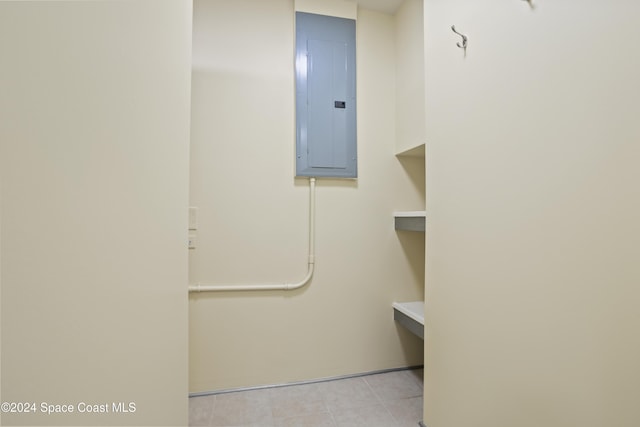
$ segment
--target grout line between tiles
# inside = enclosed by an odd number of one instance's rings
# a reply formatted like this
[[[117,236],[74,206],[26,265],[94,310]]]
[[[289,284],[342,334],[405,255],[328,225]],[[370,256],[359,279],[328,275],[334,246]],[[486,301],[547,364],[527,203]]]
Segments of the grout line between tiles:
[[[338,425],[333,413],[331,411],[327,406],[327,411],[329,414],[329,415],[334,427],[338,427]]]
[[[381,397],[378,395],[369,382],[366,377],[363,379],[369,389],[377,399],[378,403],[383,404]]]
[[[215,396],[211,396],[213,397],[213,401],[210,409],[208,418],[207,423],[208,426],[211,426],[213,422],[215,407],[216,409],[217,397]]]
[[[378,402],[392,419],[394,420],[395,424],[396,425],[400,425],[398,421],[387,407],[385,403],[381,397],[374,389],[369,382],[366,377],[362,378],[367,385],[378,401]]]

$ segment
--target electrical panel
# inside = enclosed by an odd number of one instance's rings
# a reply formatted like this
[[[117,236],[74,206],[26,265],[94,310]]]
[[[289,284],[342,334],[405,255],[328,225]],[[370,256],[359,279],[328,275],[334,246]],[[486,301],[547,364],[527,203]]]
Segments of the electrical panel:
[[[296,12],[296,58],[295,62],[296,86],[296,176],[347,178],[357,178],[356,107],[356,35],[355,20],[301,12]]]

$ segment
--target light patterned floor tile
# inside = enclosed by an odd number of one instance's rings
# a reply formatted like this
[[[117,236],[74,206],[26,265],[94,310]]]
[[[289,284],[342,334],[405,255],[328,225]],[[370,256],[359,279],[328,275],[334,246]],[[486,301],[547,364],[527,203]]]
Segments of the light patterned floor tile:
[[[423,411],[423,399],[422,395],[417,397],[385,402],[383,404],[391,414],[393,416],[399,427],[416,427],[421,419],[422,421]]]
[[[412,371],[399,371],[317,383],[220,394],[189,399],[189,426],[234,427],[355,427],[361,426],[372,427],[415,427],[422,416],[422,369]]]
[[[189,426],[209,426],[215,400],[215,396],[205,396],[201,397],[194,397],[189,399]]]
[[[355,408],[379,403],[378,399],[362,377],[352,378],[336,381],[331,381],[319,384],[324,402],[329,412],[333,413],[338,410],[342,409]]]
[[[273,388],[269,390],[272,412],[274,418],[286,418],[327,412],[318,384],[306,384],[304,385],[298,385]]]
[[[374,375],[367,376],[366,381],[373,391],[382,401],[395,400],[420,396],[423,394],[422,388],[418,386],[411,372],[403,370]]]
[[[248,426],[252,425],[259,426],[269,426],[273,425],[273,420],[269,395],[269,390],[255,390],[250,391],[215,395],[216,399],[211,420],[211,425],[217,427]]]
[[[336,427],[332,416],[327,412],[319,413],[307,415],[285,418],[276,420],[276,427]]]
[[[416,382],[421,389],[423,389],[424,385],[424,370],[422,369],[413,369],[413,370],[406,371],[413,376],[412,377],[416,380]]]
[[[337,426],[338,427],[396,427],[397,425],[393,417],[382,404],[377,404],[375,405],[355,408],[341,409],[331,413]]]

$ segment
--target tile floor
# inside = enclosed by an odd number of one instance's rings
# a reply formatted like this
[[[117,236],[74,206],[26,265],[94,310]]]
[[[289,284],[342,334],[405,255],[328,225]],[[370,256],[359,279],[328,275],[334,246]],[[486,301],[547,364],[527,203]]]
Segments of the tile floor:
[[[325,382],[237,392],[189,398],[189,426],[238,427],[359,427],[416,427],[422,418],[423,398],[423,369],[405,370]]]

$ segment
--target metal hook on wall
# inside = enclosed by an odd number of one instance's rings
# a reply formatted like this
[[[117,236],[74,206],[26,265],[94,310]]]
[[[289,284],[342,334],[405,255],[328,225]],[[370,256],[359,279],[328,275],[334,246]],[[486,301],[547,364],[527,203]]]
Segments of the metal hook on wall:
[[[523,0],[526,1],[529,5],[532,10],[536,9],[535,8],[535,4],[534,6],[533,0]]]
[[[456,30],[454,25],[452,25],[451,28],[453,31],[453,32],[462,37],[462,44],[458,42],[456,45],[460,48],[465,50],[465,57],[466,55],[466,50],[468,42],[468,40],[467,36],[461,33]]]

